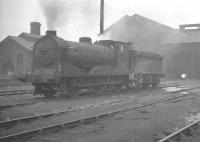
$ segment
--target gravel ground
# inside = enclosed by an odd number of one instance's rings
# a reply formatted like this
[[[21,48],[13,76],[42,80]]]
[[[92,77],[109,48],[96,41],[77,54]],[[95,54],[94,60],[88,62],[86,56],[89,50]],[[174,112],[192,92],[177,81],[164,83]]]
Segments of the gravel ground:
[[[10,91],[13,90],[11,91],[20,90],[24,90],[33,89],[35,88],[31,85],[23,85],[19,86],[12,86],[0,87],[0,91]]]
[[[38,100],[35,98],[40,98],[40,97],[32,95],[34,94],[32,93],[23,94],[9,95],[1,96],[1,92],[0,94],[0,111],[6,108],[7,108],[20,105],[33,104],[37,102]],[[33,86],[29,85],[23,85],[19,86],[14,86],[0,87],[0,92],[5,91],[11,91],[26,90],[33,89]]]
[[[183,126],[191,120],[200,109],[200,101],[199,96],[197,98],[193,98],[174,101],[173,103],[164,103],[143,109],[135,111],[129,111],[125,113],[121,113],[112,117],[93,123],[89,125],[83,125],[79,127],[69,130],[64,130],[57,133],[42,136],[34,137],[30,140],[33,141],[50,142],[59,141],[70,141],[74,142],[78,141],[82,142],[99,141],[111,142],[118,141],[139,141],[143,142],[150,141],[155,141],[159,139],[165,135],[170,133],[174,131],[177,127]],[[91,107],[101,105],[108,105],[117,102],[122,102],[126,100],[136,99],[135,103],[149,101],[154,98],[154,94],[159,95],[163,94],[163,90],[156,89],[158,90],[148,90],[135,93],[117,94],[104,95],[100,96],[84,96],[79,98],[71,99],[64,98],[60,99],[59,98],[52,100],[47,99],[33,105],[22,106],[14,108],[6,109],[0,112],[0,117],[2,120],[9,119],[43,113],[55,111],[65,109],[78,109],[86,107]],[[58,120],[65,120],[69,117],[67,115],[62,117],[56,118],[52,118]],[[20,127],[16,126],[16,132],[21,128],[26,127],[26,125],[21,125]],[[192,87],[195,85],[183,85],[182,88],[188,87]],[[172,91],[178,88],[171,88],[166,91]],[[43,124],[51,124],[51,121],[47,121]],[[195,89],[195,92],[200,92],[200,89]],[[41,123],[42,126],[42,122],[37,122],[34,124]]]
[[[76,98],[56,98],[52,100],[53,99],[44,99],[39,102],[32,105],[27,105],[14,107],[2,110],[1,112],[0,110],[0,119],[2,120],[11,119],[33,115],[41,114],[43,113],[52,112],[64,109],[72,110],[73,109],[78,109],[90,106],[95,106],[100,104],[104,104],[108,103],[121,101],[131,99],[129,98],[138,97],[148,96],[152,94],[158,94],[158,92],[162,93],[164,91],[160,90],[147,90],[145,91],[140,91],[136,93],[132,93],[120,94],[121,93],[115,94],[109,94],[105,95],[97,96],[94,97],[93,95],[87,96],[83,96]]]
[[[195,97],[191,97],[184,99],[177,100],[172,102],[162,103],[141,109],[133,111],[128,111],[114,115],[115,116],[104,118],[106,119],[99,120],[94,123],[89,124],[80,126],[69,130],[65,129],[58,132],[34,137],[28,140],[30,142],[57,142],[55,141],[64,142],[108,142],[155,142],[179,128],[184,126],[192,121],[197,117],[200,110],[200,96],[198,93]],[[195,141],[193,139],[189,141]]]
[[[31,83],[29,82],[23,83],[19,81],[9,80],[0,80],[0,88],[6,87],[19,86],[24,86],[31,85]]]
[[[13,96],[5,97],[0,97],[0,106],[4,104],[14,104],[18,106],[1,110],[0,111],[0,120],[13,119],[15,118],[28,116],[32,115],[45,113],[50,112],[57,110],[61,108],[68,109],[77,109],[81,107],[86,107],[84,106],[99,104],[106,101],[113,101],[129,99],[129,97],[135,97],[133,96],[139,97],[148,96],[148,95],[161,93],[164,91],[162,90],[159,89],[155,90],[145,90],[137,92],[123,94],[109,94],[105,95],[97,96],[94,97],[93,95],[87,96],[83,96],[76,98],[63,98],[47,99],[36,96],[33,96],[33,94],[29,94]],[[196,85],[194,84],[191,84],[187,85],[182,85],[182,88],[192,87]],[[172,87],[167,90],[168,92],[173,91],[178,89]],[[194,80],[188,80],[185,82],[194,82]],[[164,84],[165,82],[169,82],[172,83],[173,81],[168,81],[168,80],[164,82],[161,83]],[[179,80],[178,81],[174,81],[175,82],[184,82]],[[29,101],[31,103],[26,103]]]
[[[74,99],[63,98],[61,99],[52,99],[54,100],[47,99],[43,99],[42,100],[40,96],[35,96],[34,97],[32,93],[28,94],[20,95],[4,96],[0,96],[0,107],[3,106],[3,107],[8,105],[11,106],[15,106],[15,108],[12,108],[1,110],[0,115],[0,119],[3,120],[10,118],[10,119],[19,117],[21,114],[21,117],[31,115],[37,113],[41,113],[51,111],[57,108],[59,108],[65,106],[70,108],[75,107],[81,106],[85,104],[89,104],[93,102],[102,101],[106,100],[107,99],[112,99],[113,96],[118,97],[121,95],[111,95],[95,96],[95,99],[94,96],[76,98]],[[3,90],[14,90],[27,89],[32,89],[32,86],[10,86],[8,87],[0,88],[1,92]],[[161,84],[166,84],[176,82],[193,82],[196,80],[189,80],[185,81],[181,80],[177,80],[173,81],[165,79]],[[144,94],[138,93],[133,92],[136,97],[137,95],[138,94],[142,96],[143,96],[147,94],[143,90]],[[30,103],[27,102],[31,99]],[[20,106],[22,105],[27,105],[25,106]],[[129,95],[133,95],[134,94],[129,94]],[[35,105],[30,105],[33,104]]]
[[[0,96],[0,120],[4,120],[2,119],[3,113],[4,112],[9,112],[10,108],[12,111],[12,108],[16,108],[21,106],[30,105],[37,104],[35,103],[41,102],[47,100],[44,97],[40,96],[34,96],[33,93],[26,93],[28,94],[18,95],[4,96]],[[14,113],[14,114],[18,114],[16,113],[18,112]]]
[[[88,99],[86,100],[85,101],[83,105],[79,104],[72,109],[77,109],[77,111],[74,111],[66,113],[62,115],[55,116],[44,120],[45,119],[39,119],[30,123],[26,124],[22,124],[20,123],[16,125],[10,129],[7,130],[1,129],[0,136],[6,135],[19,132],[26,130],[30,130],[36,128],[38,128],[38,126],[43,127],[52,124],[62,123],[66,121],[72,121],[72,120],[90,116],[97,114],[97,113],[108,112],[131,106],[135,106],[144,102],[150,101],[156,99],[151,95],[149,95],[149,90],[146,95],[143,98],[129,95],[124,96],[124,95],[115,96],[108,99],[109,98],[103,100],[102,98],[100,99],[95,100],[91,98],[89,103]],[[52,111],[67,110],[65,109],[70,110],[65,103],[65,108],[63,105],[60,109],[57,108]],[[5,114],[9,115],[12,111],[8,111],[10,112],[4,113]],[[23,109],[20,109],[21,113],[23,113]],[[19,111],[17,114],[21,115]],[[43,109],[45,109],[44,106]],[[34,110],[34,109],[35,108],[31,109]],[[14,115],[17,116],[16,114]]]

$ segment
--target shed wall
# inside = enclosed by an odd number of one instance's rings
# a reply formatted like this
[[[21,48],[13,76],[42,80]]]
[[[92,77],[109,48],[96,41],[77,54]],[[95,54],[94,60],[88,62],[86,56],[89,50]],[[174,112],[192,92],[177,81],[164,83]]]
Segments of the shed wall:
[[[1,44],[0,51],[0,76],[4,78],[6,78],[9,76],[13,76],[11,77],[18,76],[19,76],[27,73],[31,71],[32,57],[32,53],[33,52],[29,51],[23,47],[22,47],[17,43],[9,39],[5,39]],[[3,72],[3,66],[8,63],[14,66],[13,74],[12,72],[11,74]]]
[[[169,78],[180,78],[181,76],[181,74],[187,74],[187,77],[193,79],[200,79],[200,43],[174,43],[172,44],[168,44],[168,49],[170,52],[166,55],[165,60],[165,71],[167,74]]]

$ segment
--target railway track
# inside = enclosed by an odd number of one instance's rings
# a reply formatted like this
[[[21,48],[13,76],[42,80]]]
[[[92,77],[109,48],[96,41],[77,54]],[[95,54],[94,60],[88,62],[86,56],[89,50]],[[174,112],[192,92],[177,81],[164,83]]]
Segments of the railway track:
[[[178,94],[171,96],[162,98],[155,101],[150,102],[142,104],[137,105],[135,106],[119,107],[115,110],[102,113],[100,113],[88,116],[65,122],[55,124],[37,128],[32,130],[29,130],[17,133],[4,136],[0,137],[0,141],[11,141],[17,138],[22,138],[27,137],[40,133],[45,132],[49,130],[56,129],[61,129],[65,127],[69,127],[78,125],[84,123],[91,122],[99,118],[101,118],[107,116],[125,111],[132,110],[136,109],[153,105],[164,102],[171,101],[181,98],[187,97],[195,94]],[[64,110],[66,111],[62,111],[50,113],[34,116],[27,117],[10,120],[1,122],[0,125],[1,128],[11,127],[18,123],[18,122],[23,123],[25,123],[39,119],[47,118],[52,116],[69,112],[69,110]],[[178,92],[182,92],[193,89],[200,88],[200,87],[192,87],[194,88],[189,88],[167,93],[165,94],[169,94]],[[74,111],[76,110],[72,110],[70,111]]]
[[[7,97],[17,95],[17,96],[21,95],[25,95],[28,94],[33,93],[34,90],[32,89],[28,89],[26,90],[9,91],[0,91],[0,97],[3,97],[0,100],[0,110],[6,109],[7,108],[21,105],[32,104],[36,103],[37,101],[30,99],[32,100],[27,100],[26,98],[23,102],[23,99],[15,100],[17,99],[7,99]],[[177,82],[179,83],[172,83],[165,85],[161,84],[163,85],[158,88],[163,88],[168,87],[181,85],[188,84],[190,83]],[[197,82],[192,82],[189,84],[194,84]]]
[[[57,111],[55,111],[48,113],[37,115],[26,117],[15,119],[4,121],[0,121],[0,127],[3,128],[16,125],[19,122],[28,122],[36,120],[38,118],[45,118],[56,115],[65,113],[74,111],[81,110],[84,108],[80,107],[79,108],[67,110]],[[194,88],[189,88],[178,90],[176,90],[169,93],[174,93],[186,91],[197,88],[198,87],[192,87]],[[85,108],[89,108],[91,106],[89,105],[87,106],[83,107]],[[167,94],[170,92],[167,92],[163,94]],[[104,103],[98,105],[98,106],[103,104]]]
[[[1,110],[12,107],[17,106],[29,104],[33,104],[37,102],[38,102],[40,97],[36,97],[32,95],[33,93],[33,89],[28,89],[26,90],[18,90],[4,91],[0,91],[0,110]]]
[[[194,122],[185,126],[169,135],[158,141],[159,142],[182,142],[184,139],[186,142],[187,137],[191,137],[197,135],[199,135],[200,127],[200,120],[198,120]]]
[[[183,82],[180,82],[176,83],[168,83],[166,84],[164,83],[159,86],[159,88],[171,87],[175,86],[174,87],[181,85],[188,85],[195,84],[199,83],[200,85],[200,82],[187,82],[189,83]]]
[[[20,95],[29,93],[33,93],[35,91],[33,89],[30,89],[26,90],[22,90],[8,91],[0,91],[0,96],[7,96],[16,95]]]
[[[23,90],[6,91],[0,91],[0,96],[6,96],[17,95],[21,95],[29,93],[33,93],[34,91],[34,89],[25,89]],[[199,83],[197,82],[190,82],[186,83],[184,82],[176,82],[174,83],[168,83],[166,84],[164,83],[159,86],[159,88],[169,87],[182,85],[193,84]]]
[[[1,105],[0,104],[0,109],[3,109],[16,106],[18,105],[22,105],[35,103],[35,101],[31,100],[32,101],[25,100],[27,101],[23,101],[23,98],[22,100],[20,99],[19,101],[14,99],[12,103],[12,100],[10,100],[2,98],[0,101]],[[34,90],[32,89],[26,89],[28,90],[23,90],[7,91],[0,91],[0,97],[4,97],[17,95],[21,95],[33,93]],[[176,87],[180,85],[191,84],[197,84],[197,82],[191,82],[187,83],[179,82],[174,82],[176,83],[171,83],[163,84],[160,86],[158,87],[161,88],[170,87],[175,86]]]

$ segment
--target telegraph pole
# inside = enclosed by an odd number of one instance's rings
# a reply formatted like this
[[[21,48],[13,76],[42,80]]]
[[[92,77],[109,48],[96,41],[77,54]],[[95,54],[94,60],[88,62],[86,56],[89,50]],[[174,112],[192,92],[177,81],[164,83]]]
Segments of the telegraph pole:
[[[100,9],[100,33],[101,35],[104,31],[104,0],[101,0]]]

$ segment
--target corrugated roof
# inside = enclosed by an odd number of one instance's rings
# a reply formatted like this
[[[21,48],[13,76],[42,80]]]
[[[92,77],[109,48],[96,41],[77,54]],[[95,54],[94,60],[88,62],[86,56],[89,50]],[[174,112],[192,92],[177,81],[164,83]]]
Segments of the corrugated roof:
[[[100,36],[105,34],[111,30],[112,30],[119,27],[119,25],[125,24],[126,23],[130,20],[131,16],[127,15],[124,16],[116,22],[106,29],[104,31],[101,35],[98,36]]]
[[[183,30],[175,29],[155,21],[140,15],[136,14],[132,15],[133,16],[126,15],[113,24],[105,30],[103,34],[99,35],[100,40],[101,39],[105,39],[119,40],[124,42],[128,42],[128,41],[132,42],[137,46],[143,44],[140,42],[148,42],[145,44],[149,45],[149,43],[159,43],[157,42],[164,43],[183,43],[196,42],[200,42],[200,29]]]
[[[145,17],[137,14],[133,14],[135,15],[129,16],[127,15],[123,17],[108,28],[107,28],[103,34],[98,37],[100,39],[108,39],[120,41],[125,42],[129,42],[133,43],[133,47],[135,50],[146,51],[151,51],[157,53],[161,53],[162,51],[162,47],[161,45],[168,35],[172,35],[170,34],[173,33],[175,29]]]
[[[163,42],[169,34],[175,30],[175,29],[152,20],[137,14],[132,15],[134,16],[129,16],[127,15],[123,17],[108,28],[105,30],[103,34],[98,37],[100,39],[108,39],[120,41],[125,42],[131,42],[135,45],[134,47],[139,50],[155,50],[156,46],[157,46]]]
[[[130,32],[135,33],[139,31],[147,31],[151,32],[162,31],[169,31],[174,30],[174,29],[170,27],[155,21],[147,18],[143,16],[137,14],[131,15],[133,16],[126,15],[120,19],[116,22],[106,29],[105,30],[103,34],[99,36],[103,36],[111,32],[119,33],[118,32],[118,31],[122,31],[126,33],[127,31]]]

